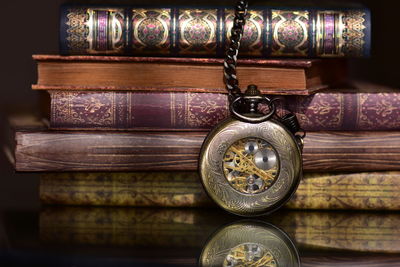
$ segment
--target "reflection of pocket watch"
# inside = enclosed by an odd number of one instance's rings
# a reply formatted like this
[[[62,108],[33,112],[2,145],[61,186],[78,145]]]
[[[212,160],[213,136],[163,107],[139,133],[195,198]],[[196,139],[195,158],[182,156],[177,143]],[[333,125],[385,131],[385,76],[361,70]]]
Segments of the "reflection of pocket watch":
[[[199,266],[222,266],[226,267],[241,266],[260,266],[273,267],[277,266],[294,267],[300,266],[300,260],[297,249],[289,237],[281,230],[271,224],[253,220],[251,221],[243,221],[226,226],[214,233],[204,247],[199,260]]]
[[[233,118],[229,118],[218,125],[211,131],[203,144],[200,156],[199,165],[200,175],[205,189],[213,200],[224,209],[235,214],[246,216],[253,216],[265,214],[274,211],[284,204],[294,193],[299,183],[302,173],[302,165],[301,152],[303,144],[302,137],[296,134],[300,128],[295,115],[289,114],[281,118],[276,115],[274,101],[261,94],[255,85],[250,85],[244,94],[241,93],[236,75],[236,63],[247,10],[247,1],[239,0],[236,6],[234,23],[231,34],[231,41],[224,64],[226,84],[230,100],[230,110]],[[265,104],[270,108],[267,114],[259,112],[259,104]]]

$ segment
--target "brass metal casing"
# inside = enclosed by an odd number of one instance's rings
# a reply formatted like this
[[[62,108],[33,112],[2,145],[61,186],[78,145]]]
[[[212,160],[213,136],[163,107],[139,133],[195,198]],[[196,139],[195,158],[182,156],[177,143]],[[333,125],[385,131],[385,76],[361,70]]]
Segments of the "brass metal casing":
[[[257,216],[267,214],[277,209],[287,202],[296,190],[300,181],[302,174],[302,163],[301,150],[293,134],[286,129],[282,124],[274,120],[270,120],[256,124],[243,122],[229,117],[210,132],[202,146],[199,163],[200,176],[204,187],[209,196],[222,208],[234,214],[242,216]],[[249,137],[260,138],[271,144],[278,155],[279,159],[279,173],[271,187],[262,193],[254,194],[248,194],[242,193],[234,189],[229,183],[225,176],[223,168],[223,161],[225,153],[230,146],[237,141]]]

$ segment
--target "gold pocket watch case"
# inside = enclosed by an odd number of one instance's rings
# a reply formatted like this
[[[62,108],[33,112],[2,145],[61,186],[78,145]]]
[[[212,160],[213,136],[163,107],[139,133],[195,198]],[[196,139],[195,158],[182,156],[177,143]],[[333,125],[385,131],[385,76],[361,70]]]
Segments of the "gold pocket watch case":
[[[297,267],[301,266],[300,259],[297,249],[294,244],[286,233],[271,224],[258,221],[242,221],[224,227],[216,232],[209,240],[204,247],[199,260],[199,266],[208,266],[206,267],[219,266],[229,267],[238,266],[259,266],[276,267],[280,266],[291,267]]]
[[[199,168],[203,185],[210,197],[222,208],[237,215],[246,216],[257,216],[272,212],[280,207],[293,195],[300,181],[302,172],[302,164],[301,151],[296,138],[287,128],[280,123],[272,119],[261,123],[249,123],[230,118],[218,125],[207,137],[203,145],[199,162]]]

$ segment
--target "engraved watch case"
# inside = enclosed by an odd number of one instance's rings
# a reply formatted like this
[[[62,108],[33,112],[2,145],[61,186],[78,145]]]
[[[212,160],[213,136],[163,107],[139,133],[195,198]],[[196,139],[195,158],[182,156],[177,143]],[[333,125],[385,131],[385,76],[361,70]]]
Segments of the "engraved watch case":
[[[237,215],[246,216],[258,216],[272,212],[282,206],[293,194],[297,188],[302,174],[302,166],[301,149],[295,136],[283,125],[279,122],[271,119],[261,123],[249,123],[230,118],[218,125],[207,137],[203,145],[199,162],[199,168],[203,185],[210,197],[222,208]]]

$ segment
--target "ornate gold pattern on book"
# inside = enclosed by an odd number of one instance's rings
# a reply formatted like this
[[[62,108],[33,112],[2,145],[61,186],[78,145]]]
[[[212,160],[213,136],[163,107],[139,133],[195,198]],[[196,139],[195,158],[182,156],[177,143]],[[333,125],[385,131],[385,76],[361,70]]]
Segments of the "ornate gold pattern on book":
[[[358,98],[359,103],[357,113],[358,111],[358,119],[357,124],[358,126],[368,130],[374,130],[376,127],[385,129],[396,129],[400,123],[400,112],[398,106],[400,102],[400,94],[380,93],[365,93],[359,95]]]
[[[205,204],[211,204],[211,200],[207,196],[200,183],[199,175],[195,172],[185,173],[139,173],[79,173],[71,174],[67,173],[45,174],[41,175],[41,195],[42,201],[58,199],[59,203],[67,204],[118,205],[134,206],[139,204],[146,205],[173,206],[187,207],[192,206],[201,206]],[[288,204],[289,207],[299,209],[323,209],[400,210],[400,183],[398,182],[399,172],[372,172],[370,173],[341,174],[307,173],[302,180],[294,197]]]
[[[57,123],[69,125],[80,124],[85,124],[93,126],[104,126],[102,127],[113,126],[115,123],[115,114],[114,110],[115,102],[114,98],[115,94],[114,92],[96,92],[96,97],[87,97],[86,93],[74,92],[68,92],[56,91],[52,93],[52,107],[53,117],[57,117]]]
[[[134,53],[138,52],[144,54],[169,54],[171,45],[170,40],[171,11],[172,9],[132,9],[132,26],[133,30],[132,43]]]
[[[245,25],[240,47],[240,53],[244,55],[258,56],[262,56],[263,47],[263,43],[262,36],[264,29],[264,23],[263,12],[259,10],[249,10]],[[230,40],[231,30],[233,25],[234,11],[230,9],[225,9],[225,26],[226,40]],[[228,43],[225,45],[228,46]]]
[[[353,56],[362,56],[364,51],[363,50],[365,42],[364,39],[365,34],[364,31],[366,27],[364,24],[365,21],[364,16],[366,15],[365,12],[357,11],[350,11],[343,17],[342,21],[344,25],[342,34],[343,44],[341,48],[340,55]]]
[[[66,24],[67,26],[67,35],[66,40],[68,44],[69,49],[73,52],[83,52],[88,49],[89,45],[87,41],[87,37],[88,33],[86,24],[87,16],[86,9],[75,8],[73,9],[69,9],[68,11]]]
[[[265,141],[259,138],[244,138],[246,139],[241,139],[231,145],[225,153],[223,162],[224,166],[224,174],[230,185],[239,192],[247,194],[256,194],[266,191],[275,181],[277,177],[279,164],[278,157],[272,146]]]
[[[183,9],[179,11],[179,54],[201,54],[208,55],[216,53],[216,44],[217,14],[217,9]]]
[[[317,56],[326,57],[335,56],[350,56],[359,57],[363,55],[365,43],[364,39],[365,35],[364,31],[367,27],[364,25],[366,12],[358,11],[354,11],[350,10],[345,12],[331,11],[321,11],[317,12],[316,23],[316,52]]]
[[[399,190],[398,173],[392,172],[373,172],[371,173],[337,174],[307,174],[307,177],[303,179],[293,199],[289,203],[289,207],[296,208],[323,209],[368,209],[372,210],[377,209],[399,209],[399,205],[400,195]]]
[[[157,173],[134,172],[136,173],[88,173],[72,174],[68,173],[50,174],[43,174],[41,177],[41,187],[40,192],[42,201],[45,201],[47,195],[51,198],[51,194],[57,194],[61,203],[68,204],[107,205],[122,206],[147,206],[176,207],[209,206],[211,202],[201,187],[197,173],[186,173],[188,172],[170,173],[163,172]],[[79,201],[84,200],[84,203]]]
[[[277,10],[272,10],[272,19],[271,23],[272,39],[272,50],[271,54],[274,56],[307,56],[308,52],[308,46],[309,38],[308,34],[309,26],[309,11],[299,11]]]
[[[214,126],[219,122],[228,117],[229,111],[228,104],[226,100],[227,96],[222,94],[214,94],[212,99],[210,98],[203,98],[201,94],[197,93],[189,93],[185,95],[186,101],[186,115],[180,117],[185,120],[185,124],[189,127],[208,127],[210,128]]]
[[[296,97],[295,103],[297,103],[296,109],[292,111],[295,112],[300,122],[302,127],[310,129],[323,126],[326,129],[340,129],[343,123],[344,103],[343,102],[344,95],[340,93],[335,94],[333,93],[329,95],[329,98],[317,97],[309,96],[311,97]]]
[[[343,44],[341,34],[338,30],[342,28],[341,21],[342,16],[343,18],[343,13],[334,11],[318,11],[316,15],[316,24],[315,28],[316,32],[315,35],[315,39],[316,55],[324,57],[335,56],[340,52],[340,48]]]
[[[110,9],[106,8],[86,9],[70,9],[67,15],[67,41],[71,52],[77,53],[100,54],[98,53],[119,54],[124,52],[125,40],[124,42],[125,20],[124,9]]]

